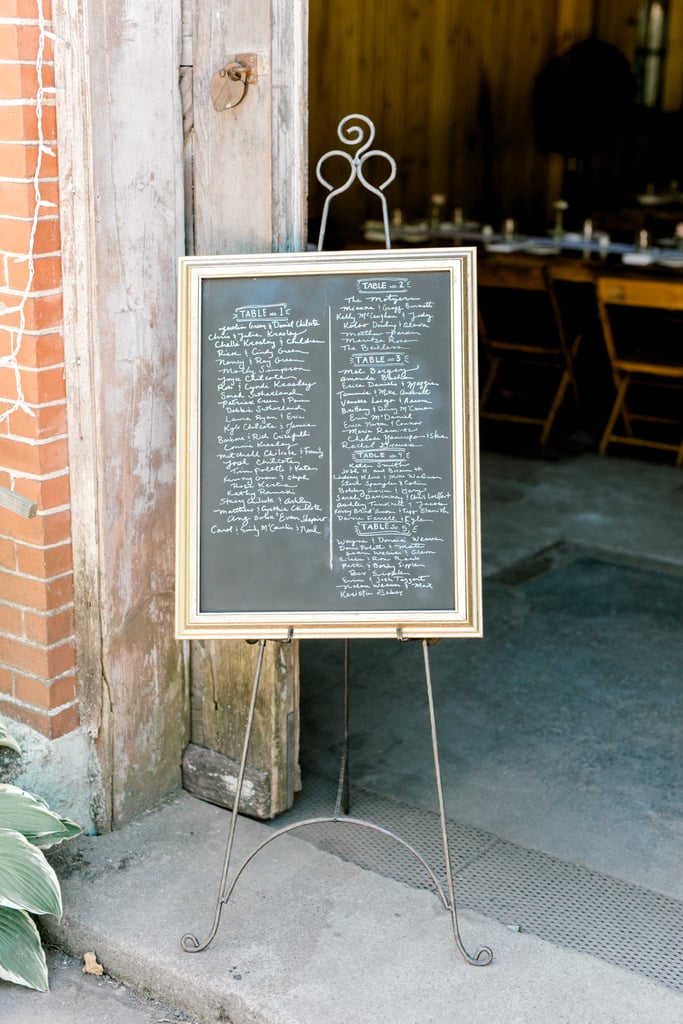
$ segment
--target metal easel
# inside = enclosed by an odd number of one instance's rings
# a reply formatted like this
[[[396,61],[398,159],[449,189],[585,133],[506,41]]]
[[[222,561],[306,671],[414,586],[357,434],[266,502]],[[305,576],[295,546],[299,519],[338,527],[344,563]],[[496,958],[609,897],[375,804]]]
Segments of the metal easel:
[[[315,817],[292,823],[273,832],[248,855],[234,875],[228,879],[240,801],[266,643],[267,639],[260,639],[257,661],[219,889],[212,926],[206,939],[202,942],[191,932],[181,937],[181,947],[187,953],[197,953],[206,949],[217,933],[223,907],[227,904],[242,873],[260,851],[281,836],[310,826],[331,823],[370,830],[395,841],[422,866],[442,904],[450,914],[453,934],[457,952],[465,962],[473,966],[487,966],[493,961],[493,952],[485,945],[472,957],[465,948],[459,932],[440,763],[429,656],[429,646],[439,641],[423,639],[422,644],[435,776],[446,877],[446,892],[432,869],[418,851],[397,834],[373,822],[350,816],[349,755],[350,740],[349,719],[349,639],[344,640],[344,677],[343,742],[338,786],[334,813],[330,816]],[[396,162],[382,150],[370,150],[375,131],[372,121],[363,115],[352,114],[341,120],[338,126],[338,136],[343,143],[360,143],[354,157],[341,150],[331,150],[318,161],[316,172],[318,179],[329,191],[323,209],[318,245],[318,251],[323,246],[330,202],[336,196],[347,190],[357,177],[365,188],[378,196],[382,206],[386,248],[391,249],[388,212],[384,189],[396,176]],[[351,166],[346,181],[335,189],[322,175],[321,168],[328,157],[341,157]],[[363,163],[370,157],[384,157],[390,165],[390,174],[380,186],[373,186],[363,173]],[[397,628],[397,640],[405,643],[402,630]],[[294,639],[294,628],[290,628],[287,643]],[[365,141],[365,127],[369,130]],[[363,123],[351,125],[355,120]]]

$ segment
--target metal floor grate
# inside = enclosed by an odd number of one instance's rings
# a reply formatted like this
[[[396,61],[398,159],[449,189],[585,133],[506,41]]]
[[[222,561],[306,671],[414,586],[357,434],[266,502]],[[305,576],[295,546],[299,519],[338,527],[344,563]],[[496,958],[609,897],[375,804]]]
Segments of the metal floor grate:
[[[683,991],[683,903],[542,852],[525,848],[463,823],[449,822],[448,827],[458,906],[475,910],[555,944],[590,954],[619,967],[645,976],[668,987]],[[332,823],[311,826],[296,834],[301,838],[356,865],[418,888],[430,888],[429,879],[416,862],[398,843],[369,830],[339,828]],[[439,815],[352,786],[351,815],[369,820],[394,832],[417,849],[445,885]],[[306,774],[304,790],[297,799],[296,808],[270,824],[275,829],[306,818],[333,814],[337,782]]]

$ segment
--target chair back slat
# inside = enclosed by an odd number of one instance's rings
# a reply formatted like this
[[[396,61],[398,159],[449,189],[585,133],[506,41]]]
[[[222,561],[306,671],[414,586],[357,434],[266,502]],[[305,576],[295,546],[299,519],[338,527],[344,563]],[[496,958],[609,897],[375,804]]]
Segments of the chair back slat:
[[[683,310],[683,280],[679,281],[604,276],[598,278],[596,286],[599,300],[606,305],[619,305],[644,308],[672,310]]]
[[[544,263],[525,256],[508,255],[501,259],[489,256],[480,262],[478,272],[480,347],[486,359],[487,371],[483,376],[480,394],[480,417],[488,419],[541,427],[541,445],[547,441],[569,387],[578,398],[572,363],[578,347],[578,338],[567,346],[563,321],[555,293],[548,280]]]
[[[596,280],[596,295],[605,344],[611,366],[615,388],[614,402],[598,450],[603,454],[611,443],[616,443],[676,452],[676,465],[683,464],[683,311],[683,280],[603,275]]]

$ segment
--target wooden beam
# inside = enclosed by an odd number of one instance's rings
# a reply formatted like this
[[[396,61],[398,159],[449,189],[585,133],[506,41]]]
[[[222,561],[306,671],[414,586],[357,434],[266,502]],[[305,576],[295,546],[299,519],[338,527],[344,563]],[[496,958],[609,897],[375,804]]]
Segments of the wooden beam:
[[[308,2],[293,3],[289,0],[272,0],[272,144],[272,251],[303,251],[306,247],[308,139],[307,135],[308,109]]]
[[[37,503],[3,486],[0,486],[0,506],[12,511],[21,516],[28,518],[34,517],[37,513],[38,508]]]
[[[305,63],[308,3],[291,4],[286,0],[251,0],[247,5],[219,0],[211,5],[195,5],[192,82],[194,250],[198,255],[301,250],[305,246],[306,88]],[[263,666],[249,758],[250,769],[267,773],[269,796],[260,805],[269,817],[290,807],[298,780],[298,644],[268,643]],[[253,680],[256,649],[242,641],[191,643],[192,742],[239,763]],[[236,53],[257,53],[259,79],[238,107],[216,112],[210,97],[211,79]]]
[[[233,808],[240,766],[240,761],[215,751],[190,743],[183,754],[183,788],[194,795],[217,806]],[[269,819],[274,816],[271,801],[271,791],[270,776],[268,772],[247,766],[244,776],[238,813],[261,819]]]
[[[64,305],[65,368],[69,430],[76,631],[81,722],[94,742],[101,792],[93,797],[95,822],[102,831],[132,817],[180,784],[180,759],[190,725],[181,646],[175,639],[173,615],[174,531],[175,265],[183,249],[182,121],[178,80],[181,52],[181,0],[125,0],[104,9],[75,0],[54,0]]]

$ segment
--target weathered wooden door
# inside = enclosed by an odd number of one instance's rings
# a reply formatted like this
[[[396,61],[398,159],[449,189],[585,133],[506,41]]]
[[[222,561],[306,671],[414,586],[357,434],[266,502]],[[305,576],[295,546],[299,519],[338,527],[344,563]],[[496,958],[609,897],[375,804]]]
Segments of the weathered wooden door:
[[[183,48],[181,74],[185,148],[185,208],[188,253],[200,255],[301,250],[305,245],[308,0],[183,0]],[[217,803],[231,807],[256,663],[256,647],[240,641],[192,641],[186,649],[191,668],[191,740],[183,759],[183,783],[191,792]],[[267,644],[241,809],[258,817],[271,818],[291,805],[298,782],[298,644]],[[249,86],[240,105],[217,112],[211,98],[211,78],[240,53],[256,55],[258,81]],[[239,99],[243,87],[237,82],[229,102]]]

